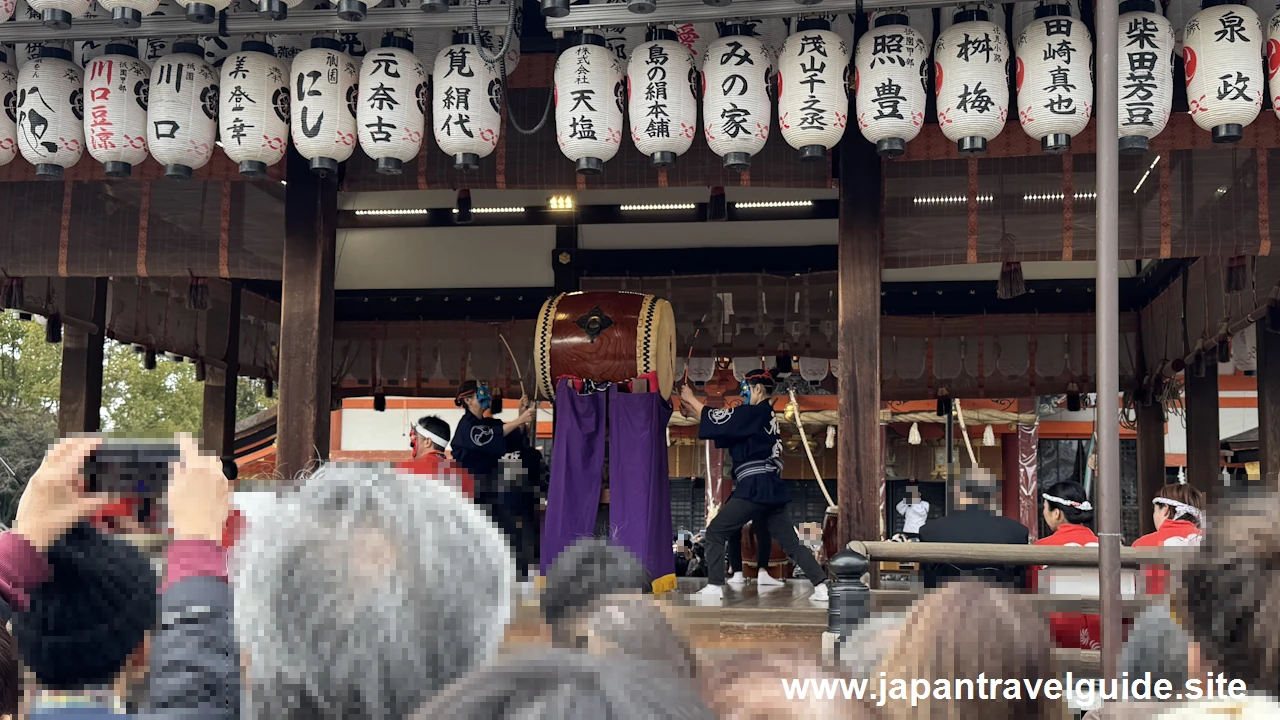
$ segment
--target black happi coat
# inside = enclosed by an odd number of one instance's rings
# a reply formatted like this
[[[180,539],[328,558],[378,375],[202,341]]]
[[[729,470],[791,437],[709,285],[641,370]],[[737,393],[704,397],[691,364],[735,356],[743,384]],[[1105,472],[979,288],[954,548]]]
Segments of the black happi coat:
[[[704,409],[699,423],[699,438],[714,441],[717,448],[727,449],[733,464],[735,484],[732,496],[760,504],[778,505],[790,502],[789,490],[780,475],[781,465],[781,443],[778,423],[771,403],[763,402],[756,405],[742,405],[735,408]],[[768,472],[759,471],[760,461],[767,461],[775,465],[775,469]]]

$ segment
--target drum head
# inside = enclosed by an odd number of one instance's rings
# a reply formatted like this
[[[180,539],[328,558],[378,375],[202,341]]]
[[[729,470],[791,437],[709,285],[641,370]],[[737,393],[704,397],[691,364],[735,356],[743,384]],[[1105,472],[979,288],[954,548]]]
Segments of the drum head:
[[[670,398],[674,388],[676,360],[675,337],[675,323],[673,310],[669,300],[651,297],[646,297],[641,319],[652,317],[650,327],[641,329],[637,334],[638,349],[637,356],[644,363],[645,342],[650,344],[648,351],[651,370],[657,373],[659,386],[657,390],[666,398]],[[648,313],[652,305],[652,316]]]
[[[560,294],[548,299],[542,307],[537,317],[534,340],[534,372],[541,396],[553,400],[555,396],[554,380],[551,376],[551,362],[552,328],[555,315],[556,306],[564,294]]]

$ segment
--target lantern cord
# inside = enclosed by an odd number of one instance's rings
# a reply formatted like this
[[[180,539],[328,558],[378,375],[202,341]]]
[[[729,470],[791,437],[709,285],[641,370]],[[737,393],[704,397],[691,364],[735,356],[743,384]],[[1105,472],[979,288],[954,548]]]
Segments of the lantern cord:
[[[550,116],[553,105],[554,95],[554,88],[548,92],[548,97],[541,118],[533,128],[527,130],[521,127],[515,118],[507,100],[509,96],[507,78],[508,74],[504,55],[498,60],[501,68],[503,102],[507,104],[508,111],[507,115],[508,123],[514,130],[523,135],[533,135],[540,131],[546,124]]]
[[[532,129],[523,129],[515,118],[509,104],[508,72],[505,59],[515,33],[516,0],[509,0],[509,9],[505,35],[496,56],[490,57],[485,47],[477,42],[476,49],[482,60],[490,64],[498,64],[501,72],[501,81],[502,101],[508,108],[507,118],[508,123],[515,131],[523,135],[533,135],[540,131],[546,124],[549,119],[554,99],[554,88],[548,92],[548,98],[540,119]],[[475,38],[479,38],[481,34],[478,12],[479,0],[470,0],[472,9],[472,30]]]

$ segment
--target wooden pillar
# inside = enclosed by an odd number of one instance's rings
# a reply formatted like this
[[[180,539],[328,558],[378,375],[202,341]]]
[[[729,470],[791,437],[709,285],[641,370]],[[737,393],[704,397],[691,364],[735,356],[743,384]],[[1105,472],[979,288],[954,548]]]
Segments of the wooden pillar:
[[[1184,374],[1185,388],[1187,471],[1187,482],[1205,493],[1209,503],[1217,499],[1221,482],[1218,379],[1216,362],[1211,359],[1202,377],[1197,377],[1193,366],[1188,366]]]
[[[882,162],[872,144],[851,133],[838,146],[840,186],[838,248],[838,349],[840,365],[838,404],[839,431],[838,454],[839,542],[842,548],[852,540],[879,540],[879,489],[882,479],[881,431],[879,418],[881,363],[881,264]]]
[[[93,323],[97,328],[95,335],[65,323],[62,329],[62,361],[58,419],[60,436],[65,437],[74,433],[96,432],[100,430],[103,374],[103,350],[108,282],[106,278],[68,278],[64,282],[63,298],[59,308],[63,316]]]
[[[1004,517],[1016,520],[1020,520],[1020,475],[1018,435],[1016,431],[1011,433],[1004,433],[1000,434],[1001,454],[1001,513]]]
[[[1152,500],[1165,483],[1166,476],[1165,421],[1163,408],[1161,402],[1154,402],[1149,405],[1138,404],[1136,413],[1137,431],[1138,496],[1140,532],[1144,535],[1155,531],[1152,513]]]
[[[1041,515],[1039,493],[1038,462],[1038,425],[1019,425],[1017,433],[1018,441],[1018,474],[1019,494],[1018,501],[1019,513],[1016,519],[1028,528],[1031,541],[1038,539],[1039,524]],[[1020,408],[1035,407],[1034,401],[1021,401]]]
[[[1260,471],[1262,481],[1267,488],[1280,489],[1280,333],[1268,330],[1264,321],[1255,326],[1257,342],[1257,382]]]
[[[217,362],[206,365],[203,404],[203,443],[207,451],[216,452],[224,462],[234,459],[234,453],[241,318],[241,286],[233,281],[230,287],[230,296],[226,309],[215,307],[205,313],[206,317],[204,346],[210,354],[209,359]]]
[[[577,266],[577,252],[579,243],[578,226],[575,218],[568,224],[556,225],[555,246],[553,251],[554,289],[556,293],[576,292],[579,288],[581,272]]]
[[[287,480],[329,458],[334,279],[337,209],[337,178],[320,178],[310,171],[309,164],[291,145],[287,157],[286,220],[281,309],[279,401],[277,421],[277,471]]]

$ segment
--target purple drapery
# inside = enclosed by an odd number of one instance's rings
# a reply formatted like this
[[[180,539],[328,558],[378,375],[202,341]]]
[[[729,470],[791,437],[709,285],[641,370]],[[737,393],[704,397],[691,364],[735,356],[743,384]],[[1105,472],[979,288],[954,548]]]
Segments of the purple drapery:
[[[609,446],[610,488],[610,522],[614,543],[629,550],[639,558],[653,579],[655,593],[675,589],[674,558],[672,547],[671,501],[666,429],[672,413],[672,405],[659,393],[621,393],[614,387],[609,390],[610,441]]]
[[[544,577],[553,561],[579,538],[594,536],[600,500],[606,436],[606,395],[602,393],[580,395],[565,379],[558,383],[555,407],[555,428],[547,509],[544,521],[541,551],[541,567]]]

